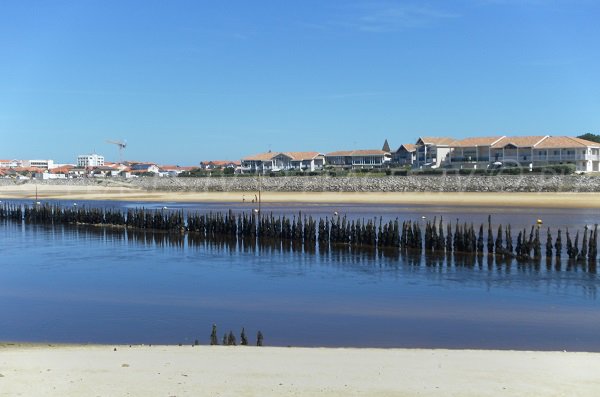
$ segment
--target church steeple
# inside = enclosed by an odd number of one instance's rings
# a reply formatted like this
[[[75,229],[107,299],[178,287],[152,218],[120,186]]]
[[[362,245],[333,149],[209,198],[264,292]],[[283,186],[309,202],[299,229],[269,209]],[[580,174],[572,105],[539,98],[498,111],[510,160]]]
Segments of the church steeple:
[[[391,150],[387,139],[386,138],[382,149],[382,150],[386,152],[391,152]]]

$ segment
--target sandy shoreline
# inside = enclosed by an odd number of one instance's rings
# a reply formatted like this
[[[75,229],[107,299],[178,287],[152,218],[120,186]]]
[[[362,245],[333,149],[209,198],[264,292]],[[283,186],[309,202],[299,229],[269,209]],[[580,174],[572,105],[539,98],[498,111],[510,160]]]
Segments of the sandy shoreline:
[[[266,203],[330,203],[351,204],[372,203],[410,205],[414,204],[429,205],[485,206],[494,207],[518,207],[571,208],[600,208],[600,193],[503,193],[491,192],[487,193],[477,192],[428,193],[416,192],[279,192],[263,192],[262,201]],[[106,186],[77,186],[39,185],[37,191],[38,199],[144,201],[155,202],[241,202],[244,196],[248,202],[255,195],[241,192],[181,192],[149,191],[128,187]],[[11,186],[0,186],[0,199],[33,199],[37,196],[33,185],[13,185]]]
[[[289,348],[266,347],[152,346],[93,346],[1,345],[0,350],[0,396],[279,396],[291,395],[312,396],[346,396],[353,395],[386,396],[596,396],[600,393],[600,354],[588,353],[452,350]]]

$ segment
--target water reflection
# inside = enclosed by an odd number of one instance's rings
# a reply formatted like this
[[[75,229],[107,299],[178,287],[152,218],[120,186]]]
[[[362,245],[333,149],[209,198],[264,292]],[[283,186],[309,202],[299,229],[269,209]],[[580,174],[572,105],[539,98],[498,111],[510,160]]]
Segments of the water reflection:
[[[269,344],[294,345],[523,348],[586,350],[600,351],[597,289],[599,284],[595,264],[554,257],[524,262],[498,255],[465,255],[423,250],[375,249],[342,245],[308,247],[289,241],[261,241],[238,239],[208,240],[194,233],[157,233],[102,227],[33,225],[5,222],[0,224],[3,237],[3,253],[0,265],[0,340],[180,343],[185,338],[197,339],[197,332],[215,322],[227,329],[262,329]]]
[[[227,256],[248,255],[297,259],[305,255],[312,255],[321,265],[329,265],[350,270],[358,266],[381,267],[394,267],[402,266],[404,270],[422,267],[450,272],[461,268],[475,273],[482,272],[504,275],[519,274],[532,278],[539,277],[543,279],[560,272],[579,273],[586,273],[593,277],[597,272],[596,261],[578,261],[573,259],[557,257],[547,257],[543,259],[522,261],[511,257],[499,255],[468,254],[423,250],[400,249],[353,246],[342,244],[315,246],[311,244],[306,245],[289,240],[265,240],[225,238],[219,239],[208,239],[196,233],[173,233],[132,230],[121,228],[78,225],[29,225],[6,222],[4,226],[10,228],[20,228],[23,233],[28,229],[30,233],[42,233],[55,242],[73,240],[119,246],[125,244],[140,246],[150,249],[167,248],[175,252],[198,251]]]

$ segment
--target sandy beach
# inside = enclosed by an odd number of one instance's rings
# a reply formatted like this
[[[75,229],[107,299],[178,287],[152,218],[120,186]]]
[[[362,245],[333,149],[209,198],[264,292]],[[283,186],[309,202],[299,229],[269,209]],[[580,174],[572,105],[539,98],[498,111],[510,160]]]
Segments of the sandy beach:
[[[311,396],[534,396],[597,396],[600,392],[600,354],[584,353],[456,350],[354,349],[257,347],[161,346],[86,346],[6,345],[0,347],[0,396],[284,396],[288,395]]]
[[[262,192],[262,201],[266,203],[334,203],[347,204],[374,203],[408,205],[414,204],[425,205],[448,205],[502,207],[567,208],[600,208],[600,193],[543,193],[453,192],[447,193],[397,192]],[[83,186],[39,185],[37,189],[38,199],[144,201],[157,202],[241,202],[244,197],[249,201],[253,198],[253,194],[238,192],[184,192],[150,191],[124,186]],[[0,186],[0,199],[34,199],[36,195],[35,186],[30,184]]]

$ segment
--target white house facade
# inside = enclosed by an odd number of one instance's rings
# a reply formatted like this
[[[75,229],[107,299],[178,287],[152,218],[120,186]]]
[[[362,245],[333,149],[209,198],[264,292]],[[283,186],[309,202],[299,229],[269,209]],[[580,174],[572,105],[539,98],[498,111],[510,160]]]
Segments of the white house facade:
[[[101,167],[105,165],[105,163],[104,156],[98,155],[94,153],[95,154],[79,155],[77,158],[77,166],[80,167]]]

